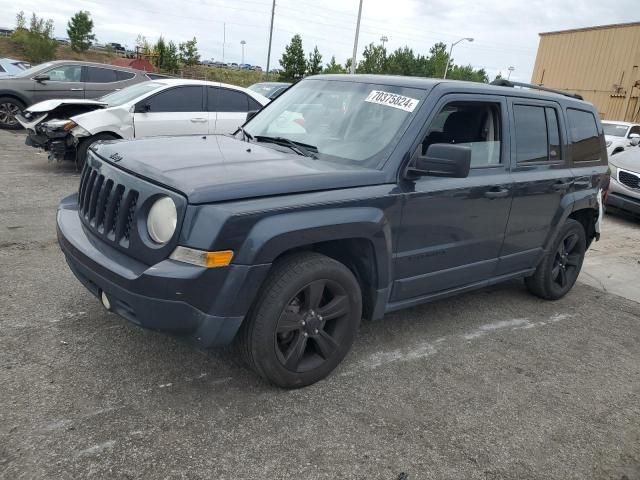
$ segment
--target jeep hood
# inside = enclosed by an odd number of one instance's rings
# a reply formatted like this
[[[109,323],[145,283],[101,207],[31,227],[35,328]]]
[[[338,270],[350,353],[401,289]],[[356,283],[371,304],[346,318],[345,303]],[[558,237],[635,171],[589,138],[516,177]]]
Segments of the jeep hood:
[[[49,112],[62,106],[71,105],[76,106],[80,105],[87,106],[95,106],[96,109],[105,107],[109,104],[97,100],[81,99],[53,99],[40,102],[33,105],[26,109],[25,111],[33,113],[40,113]]]
[[[112,141],[99,144],[93,149],[97,155],[129,172],[185,194],[190,203],[196,204],[322,190],[372,185],[385,183],[385,175],[382,171],[354,166],[349,166],[282,152],[259,144],[243,142],[232,137],[217,135],[203,136],[162,137],[128,141]]]

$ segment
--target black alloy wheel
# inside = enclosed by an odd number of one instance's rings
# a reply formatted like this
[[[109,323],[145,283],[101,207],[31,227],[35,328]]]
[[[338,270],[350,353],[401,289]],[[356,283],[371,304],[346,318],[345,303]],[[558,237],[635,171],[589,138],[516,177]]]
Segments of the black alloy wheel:
[[[346,292],[341,285],[333,281],[321,279],[313,281],[304,287],[291,298],[281,315],[277,325],[275,338],[277,357],[284,367],[293,372],[304,372],[318,367],[333,356],[339,349],[341,341],[349,327],[350,303]]]
[[[525,283],[529,291],[533,294],[544,299],[553,300],[561,298],[568,293],[576,282],[582,266],[586,250],[586,237],[583,225],[570,217],[560,229],[555,240],[549,248],[547,253],[540,262],[533,275],[525,279]]]
[[[312,384],[328,376],[340,363],[348,353],[357,333],[362,313],[362,296],[359,283],[351,270],[337,260],[315,252],[302,252],[286,256],[275,262],[243,324],[238,336],[241,352],[249,366],[258,374],[275,385],[286,388],[298,388]]]

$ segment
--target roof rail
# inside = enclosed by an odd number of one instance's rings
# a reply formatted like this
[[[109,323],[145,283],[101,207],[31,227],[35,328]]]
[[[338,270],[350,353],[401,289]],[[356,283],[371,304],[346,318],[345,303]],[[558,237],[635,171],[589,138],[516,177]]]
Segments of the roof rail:
[[[579,100],[583,100],[582,96],[578,94],[544,87],[538,85],[520,82],[514,82],[509,80],[503,79],[497,79],[490,83],[491,85],[509,87],[520,87],[533,89],[543,91],[559,94],[567,97],[574,98]]]

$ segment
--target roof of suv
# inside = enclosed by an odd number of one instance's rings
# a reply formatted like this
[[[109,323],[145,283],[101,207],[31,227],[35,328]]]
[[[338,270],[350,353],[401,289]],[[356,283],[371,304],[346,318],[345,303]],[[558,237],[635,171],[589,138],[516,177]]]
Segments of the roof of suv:
[[[453,89],[457,86],[477,90],[488,94],[517,96],[544,99],[548,99],[552,97],[557,100],[563,100],[583,104],[592,104],[571,96],[571,92],[565,92],[567,93],[547,91],[525,88],[515,88],[476,82],[421,77],[417,77],[386,75],[358,74],[353,75],[347,74],[322,74],[306,78],[313,79],[318,79],[333,80],[357,82],[388,85],[429,90],[440,84],[445,84]]]

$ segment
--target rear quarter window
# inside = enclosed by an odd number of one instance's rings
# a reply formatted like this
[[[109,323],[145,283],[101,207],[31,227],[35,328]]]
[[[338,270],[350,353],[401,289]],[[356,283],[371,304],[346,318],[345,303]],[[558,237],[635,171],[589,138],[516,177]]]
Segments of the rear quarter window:
[[[597,121],[592,112],[571,108],[567,108],[567,114],[572,158],[574,162],[582,162],[599,161],[601,158],[601,144]]]

